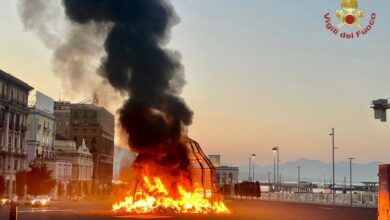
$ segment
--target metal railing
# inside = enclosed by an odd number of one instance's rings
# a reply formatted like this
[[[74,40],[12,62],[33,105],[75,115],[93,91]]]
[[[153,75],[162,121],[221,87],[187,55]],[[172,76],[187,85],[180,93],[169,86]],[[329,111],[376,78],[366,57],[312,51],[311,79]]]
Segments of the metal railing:
[[[261,200],[266,200],[279,201],[301,203],[316,204],[329,205],[333,205],[333,194],[315,193],[275,193],[263,192],[261,196]],[[369,208],[377,208],[378,194],[376,193],[360,193],[352,195],[352,205],[351,202],[351,194],[335,194],[335,205],[340,206],[364,207]]]

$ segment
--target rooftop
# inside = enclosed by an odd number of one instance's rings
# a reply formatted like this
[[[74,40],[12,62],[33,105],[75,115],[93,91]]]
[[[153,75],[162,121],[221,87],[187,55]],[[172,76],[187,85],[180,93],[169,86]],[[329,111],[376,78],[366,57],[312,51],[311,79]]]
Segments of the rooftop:
[[[26,83],[15,77],[8,73],[7,73],[0,69],[0,79],[6,80],[11,82],[24,89],[29,90],[29,91],[33,89],[33,87],[32,87]]]

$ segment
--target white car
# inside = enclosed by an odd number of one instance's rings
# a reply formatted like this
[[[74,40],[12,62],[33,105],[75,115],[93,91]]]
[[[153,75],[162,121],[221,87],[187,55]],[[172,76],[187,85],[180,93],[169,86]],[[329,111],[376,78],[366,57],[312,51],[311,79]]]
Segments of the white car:
[[[42,196],[37,196],[36,198],[31,201],[31,205],[34,206],[39,206],[43,207],[46,206],[50,206],[51,201],[49,197],[50,196],[40,195]]]

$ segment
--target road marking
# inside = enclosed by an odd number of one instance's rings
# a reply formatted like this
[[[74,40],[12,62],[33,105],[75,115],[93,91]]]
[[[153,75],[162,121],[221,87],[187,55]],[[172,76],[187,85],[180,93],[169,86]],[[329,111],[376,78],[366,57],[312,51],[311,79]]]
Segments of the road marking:
[[[123,216],[114,216],[117,218],[124,218],[141,219],[158,219],[169,218],[173,218],[173,216],[165,216],[149,215],[125,215]]]
[[[341,210],[343,208],[341,207],[335,207],[337,208],[329,207],[318,207],[319,209],[328,210],[339,210],[337,209]],[[364,210],[354,209],[350,209],[350,211],[357,212],[366,213],[370,213],[370,211]],[[348,206],[347,208],[349,208]]]
[[[71,209],[46,209],[48,210],[44,209],[33,209],[29,210],[20,210],[17,212],[22,213],[27,213],[42,212],[60,212],[71,211]]]
[[[319,207],[319,209],[330,210],[335,210],[335,208],[321,207]]]

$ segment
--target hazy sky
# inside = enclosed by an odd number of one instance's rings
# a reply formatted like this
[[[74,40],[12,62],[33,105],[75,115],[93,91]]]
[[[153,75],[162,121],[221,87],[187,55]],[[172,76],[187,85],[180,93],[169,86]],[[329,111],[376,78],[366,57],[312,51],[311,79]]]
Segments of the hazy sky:
[[[282,162],[302,158],[318,159],[324,161],[331,161],[331,140],[329,134],[331,128],[336,127],[337,162],[351,156],[356,157],[358,162],[379,161],[390,162],[390,123],[381,123],[373,118],[373,111],[369,108],[371,99],[390,97],[390,42],[390,2],[380,0],[360,1],[361,8],[369,15],[374,11],[377,15],[376,23],[368,35],[358,40],[343,40],[326,31],[323,15],[328,11],[334,13],[342,1],[276,0],[269,1],[261,0],[173,0],[174,5],[182,21],[173,29],[170,47],[179,50],[182,54],[188,83],[184,89],[183,96],[195,113],[194,123],[190,128],[190,136],[199,141],[207,154],[222,154],[224,163],[245,165],[249,154],[256,153],[256,162],[260,164],[272,163],[272,146],[280,146]],[[67,98],[67,91],[61,90],[61,81],[52,74],[51,53],[33,33],[24,30],[17,13],[17,1],[0,0],[0,69],[13,74],[39,90],[55,98]],[[361,23],[368,24],[368,15]],[[338,23],[333,16],[333,22]]]

